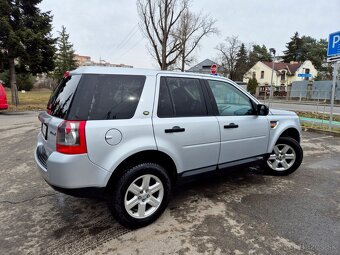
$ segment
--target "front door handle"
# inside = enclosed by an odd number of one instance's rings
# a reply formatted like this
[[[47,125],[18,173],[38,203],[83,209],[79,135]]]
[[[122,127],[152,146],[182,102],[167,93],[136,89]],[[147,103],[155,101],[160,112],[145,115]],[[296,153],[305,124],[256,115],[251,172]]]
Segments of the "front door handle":
[[[238,128],[238,125],[234,123],[230,123],[229,125],[224,125],[224,128],[227,129],[234,128]]]
[[[178,126],[174,126],[173,128],[169,129],[165,129],[165,133],[169,133],[180,132],[185,132],[185,128],[182,128]]]

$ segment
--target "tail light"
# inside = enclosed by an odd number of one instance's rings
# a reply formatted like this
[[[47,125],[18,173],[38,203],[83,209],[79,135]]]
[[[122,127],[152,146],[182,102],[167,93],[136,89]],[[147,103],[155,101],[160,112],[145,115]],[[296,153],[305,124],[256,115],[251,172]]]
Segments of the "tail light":
[[[80,154],[87,153],[85,130],[86,121],[64,121],[58,126],[57,135],[56,150],[61,153],[66,154]]]
[[[47,112],[48,114],[52,114],[51,105],[52,104],[48,104],[47,108]]]

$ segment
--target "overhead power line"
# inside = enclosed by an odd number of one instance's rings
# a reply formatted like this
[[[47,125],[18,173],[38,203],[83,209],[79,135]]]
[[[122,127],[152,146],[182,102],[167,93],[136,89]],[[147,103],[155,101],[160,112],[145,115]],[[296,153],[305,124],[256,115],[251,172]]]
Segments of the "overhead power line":
[[[138,24],[136,24],[129,32],[121,41],[117,46],[118,49],[123,48],[124,48],[131,39],[136,33],[138,30]]]

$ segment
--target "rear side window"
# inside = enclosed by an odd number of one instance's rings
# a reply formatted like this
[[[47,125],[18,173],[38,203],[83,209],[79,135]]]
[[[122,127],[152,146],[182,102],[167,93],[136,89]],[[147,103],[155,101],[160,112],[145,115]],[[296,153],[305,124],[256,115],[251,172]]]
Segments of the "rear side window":
[[[160,84],[160,91],[159,95],[158,112],[157,110],[158,117],[164,118],[169,117],[179,117],[202,116],[207,116],[207,110],[200,82],[198,79],[187,78],[167,77],[162,77]]]
[[[69,110],[75,92],[81,76],[79,75],[73,75],[66,78],[64,78],[54,91],[50,98],[47,109],[48,109],[51,115],[60,118],[65,119]]]
[[[67,118],[70,120],[94,120],[117,119],[128,119],[133,117],[139,101],[144,85],[146,77],[144,76],[130,75],[117,75],[95,74],[84,74],[81,79],[70,110]]]

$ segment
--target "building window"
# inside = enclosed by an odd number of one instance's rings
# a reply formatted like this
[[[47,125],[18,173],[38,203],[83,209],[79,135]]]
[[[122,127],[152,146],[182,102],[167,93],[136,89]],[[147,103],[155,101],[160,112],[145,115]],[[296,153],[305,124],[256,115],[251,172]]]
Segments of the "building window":
[[[261,71],[261,79],[264,79],[264,71]]]
[[[310,69],[306,68],[305,70],[305,74],[309,74],[310,73]],[[305,80],[309,80],[309,77],[305,77]]]
[[[286,72],[283,71],[281,74],[281,80],[285,80],[286,78]]]
[[[253,79],[256,79],[256,72],[253,72],[252,77],[253,75]]]

